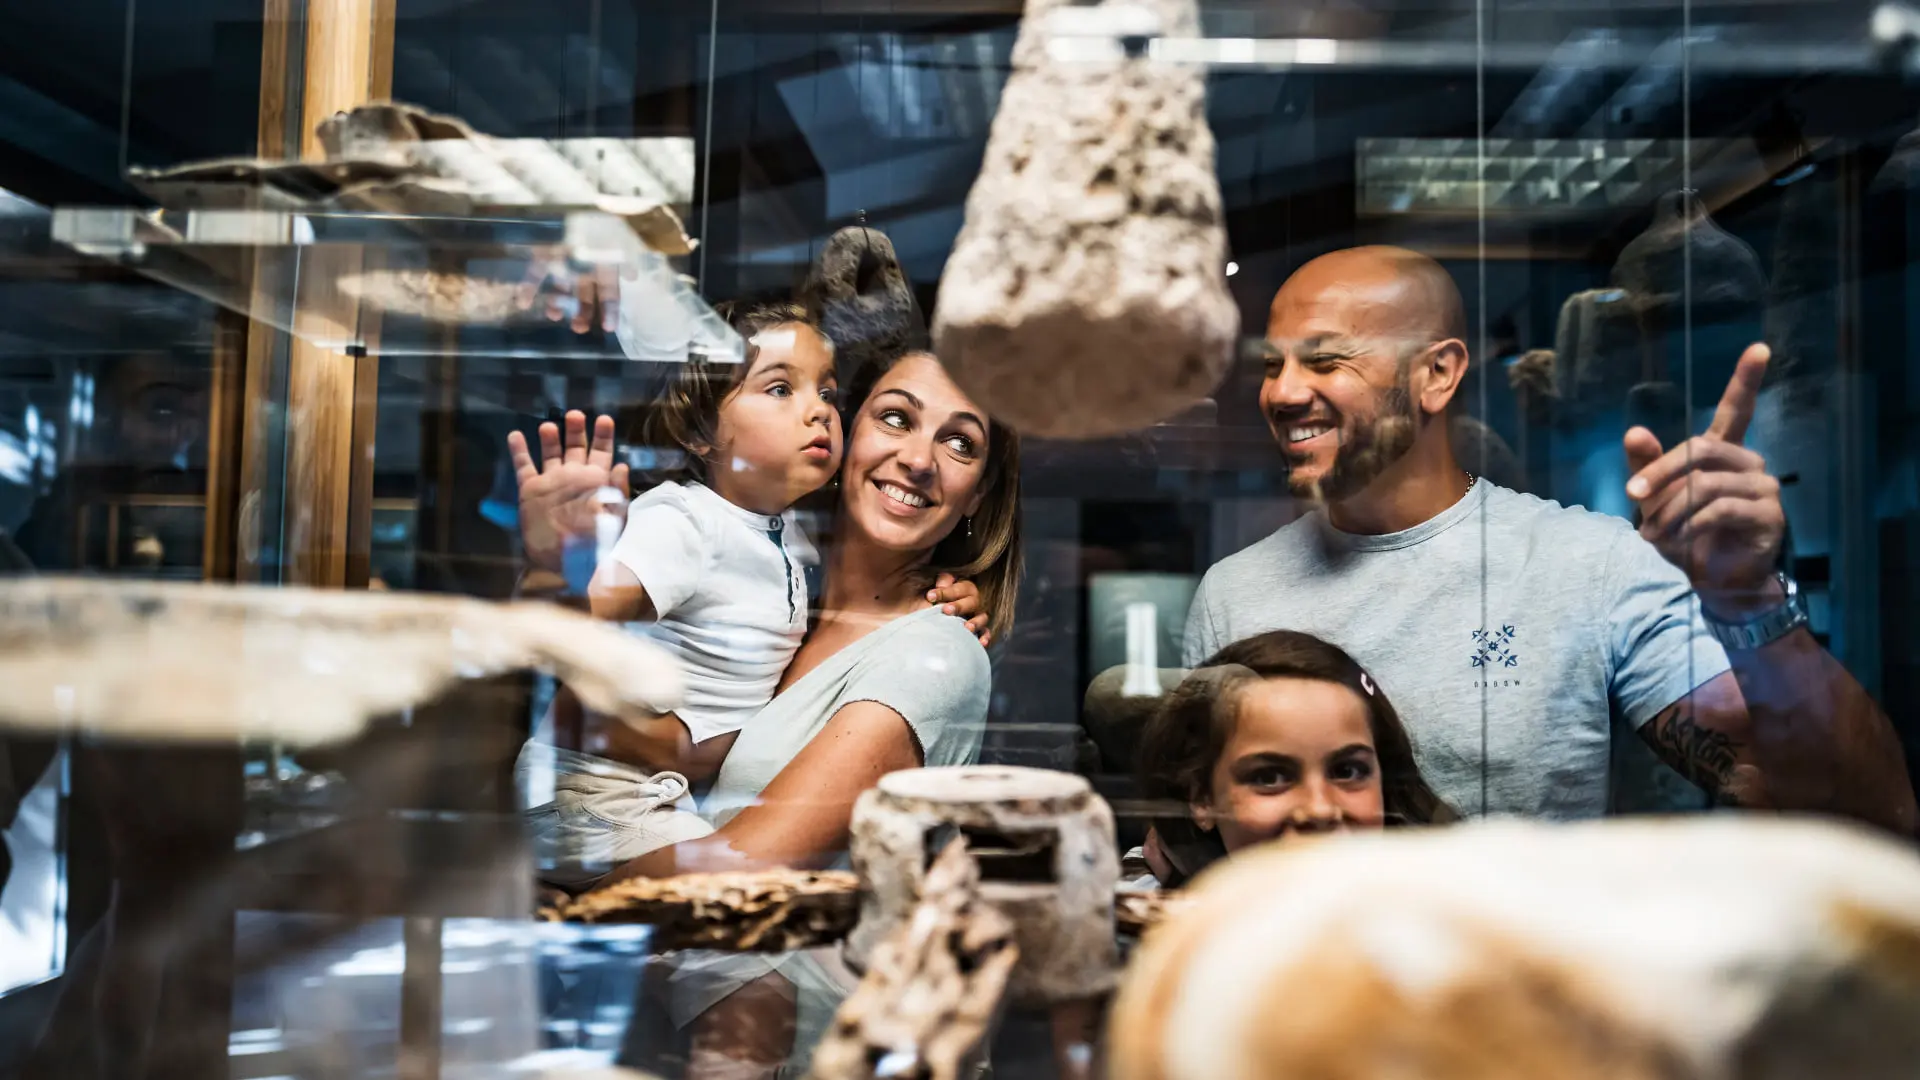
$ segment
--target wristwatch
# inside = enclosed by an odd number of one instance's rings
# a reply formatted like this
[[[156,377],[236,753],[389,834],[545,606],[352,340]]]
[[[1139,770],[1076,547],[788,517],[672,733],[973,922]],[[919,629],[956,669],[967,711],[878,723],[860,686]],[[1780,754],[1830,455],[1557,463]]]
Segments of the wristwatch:
[[[1703,607],[1702,614],[1708,630],[1725,649],[1740,651],[1749,651],[1761,648],[1808,624],[1809,616],[1806,601],[1794,579],[1784,572],[1777,571],[1775,576],[1783,588],[1786,597],[1781,604],[1750,619],[1737,622],[1727,622],[1717,619]]]

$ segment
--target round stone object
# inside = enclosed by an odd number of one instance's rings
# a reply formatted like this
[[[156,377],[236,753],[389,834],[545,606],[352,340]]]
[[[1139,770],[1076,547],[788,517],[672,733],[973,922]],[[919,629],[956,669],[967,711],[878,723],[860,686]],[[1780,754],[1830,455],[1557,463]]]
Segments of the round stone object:
[[[903,923],[918,902],[929,865],[952,838],[964,838],[980,866],[979,895],[1013,922],[1020,958],[1009,980],[1009,996],[1018,1004],[1043,1005],[1105,993],[1117,981],[1118,961],[1114,924],[1114,894],[1118,868],[1112,811],[1081,776],[1046,770],[991,765],[907,770],[889,774],[857,800],[852,820],[851,861],[863,884],[860,918],[845,946],[848,963],[861,971],[876,945]]]

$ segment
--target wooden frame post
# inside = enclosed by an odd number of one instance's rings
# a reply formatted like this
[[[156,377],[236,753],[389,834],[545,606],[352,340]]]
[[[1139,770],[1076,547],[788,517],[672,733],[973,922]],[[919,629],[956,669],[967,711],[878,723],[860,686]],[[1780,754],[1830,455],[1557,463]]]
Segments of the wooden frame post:
[[[303,270],[291,336],[256,318],[248,328],[243,391],[235,403],[243,432],[234,491],[208,493],[230,501],[237,541],[231,563],[242,580],[259,580],[257,556],[267,534],[279,533],[284,583],[328,587],[365,587],[370,570],[373,439],[377,402],[377,360],[372,349],[376,330],[356,317],[351,301],[332,292],[325,279],[340,268],[325,248],[309,248],[299,254]],[[258,141],[263,158],[322,157],[314,126],[331,114],[391,95],[395,0],[265,0]],[[303,339],[301,329],[326,325],[356,327],[368,347],[343,354]],[[277,275],[256,275],[254,294],[259,311],[285,303],[289,279]],[[284,427],[276,421],[274,405],[281,348],[285,348]],[[262,520],[274,504],[267,491],[276,482],[284,485],[277,520]],[[273,442],[284,435],[284,458]]]

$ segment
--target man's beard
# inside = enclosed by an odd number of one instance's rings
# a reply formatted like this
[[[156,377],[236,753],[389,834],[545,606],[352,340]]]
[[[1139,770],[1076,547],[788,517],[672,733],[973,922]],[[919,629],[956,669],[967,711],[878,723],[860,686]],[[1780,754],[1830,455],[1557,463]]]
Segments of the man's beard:
[[[1290,474],[1289,487],[1294,495],[1326,504],[1342,501],[1364,490],[1386,470],[1411,450],[1417,429],[1408,378],[1404,375],[1383,396],[1373,417],[1352,425],[1342,425],[1333,462],[1325,474],[1317,479],[1299,479]]]

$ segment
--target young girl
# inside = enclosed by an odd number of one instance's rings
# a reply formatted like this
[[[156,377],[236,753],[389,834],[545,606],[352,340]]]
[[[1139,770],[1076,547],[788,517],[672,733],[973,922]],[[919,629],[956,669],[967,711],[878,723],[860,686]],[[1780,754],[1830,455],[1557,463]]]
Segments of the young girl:
[[[1129,853],[1130,881],[1132,887],[1177,886],[1212,861],[1250,845],[1304,834],[1457,821],[1457,814],[1434,794],[1419,772],[1407,734],[1385,693],[1347,653],[1315,636],[1277,630],[1230,645],[1187,676],[1148,724],[1139,750],[1145,796],[1184,806],[1186,813],[1157,819],[1146,849]]]
[[[832,346],[800,307],[785,304],[747,311],[729,320],[748,342],[746,363],[722,366],[690,358],[656,397],[645,419],[643,442],[679,447],[687,480],[659,484],[633,501],[617,541],[595,569],[586,593],[594,616],[635,624],[677,657],[686,689],[679,710],[638,724],[585,722],[572,749],[531,741],[520,757],[523,785],[549,766],[555,778],[552,800],[527,811],[542,877],[562,887],[583,887],[614,866],[665,845],[709,834],[710,828],[692,810],[687,774],[712,776],[744,721],[768,702],[808,628],[808,572],[819,558],[790,511],[795,502],[826,485],[839,468],[842,444]]]

